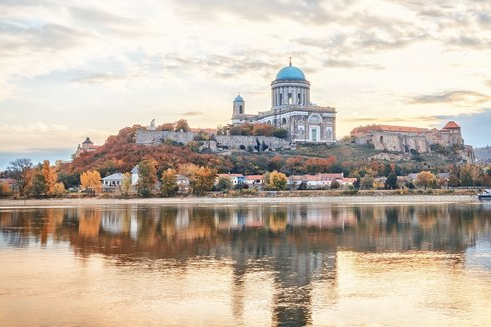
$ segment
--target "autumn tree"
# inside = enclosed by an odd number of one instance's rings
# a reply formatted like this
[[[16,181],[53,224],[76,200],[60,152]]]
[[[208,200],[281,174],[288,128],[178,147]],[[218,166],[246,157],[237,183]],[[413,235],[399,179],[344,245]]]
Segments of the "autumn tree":
[[[138,187],[138,192],[141,196],[145,197],[149,197],[154,189],[157,181],[157,163],[154,159],[143,160],[143,161],[139,163],[138,168],[139,175],[137,189]]]
[[[193,171],[190,177],[190,185],[192,189],[192,193],[197,195],[201,195],[208,191],[212,190],[214,184],[217,176],[217,170],[206,167],[201,166]]]
[[[436,180],[436,178],[434,174],[428,171],[421,171],[417,176],[416,180],[416,184],[421,187],[424,187],[424,189],[427,189],[427,187],[431,187]]]
[[[15,160],[11,162],[9,166],[8,165],[6,170],[7,174],[7,177],[15,180],[19,191],[20,195],[25,195],[27,187],[30,181],[29,179],[32,174],[30,172],[33,166],[31,159],[25,158],[21,158]]]
[[[63,183],[59,182],[57,184],[56,182],[53,186],[51,194],[53,196],[59,197],[65,194],[66,190]]]
[[[132,183],[132,178],[131,173],[125,173],[123,176],[123,178],[121,187],[121,191],[124,196],[128,195],[131,189]]]
[[[43,195],[45,195],[46,187],[43,171],[43,165],[39,164],[38,165],[33,171],[33,174],[31,182],[28,188],[29,190],[29,195],[33,197],[40,197]]]
[[[10,195],[12,191],[8,183],[6,182],[0,182],[0,198],[9,196]]]
[[[187,120],[183,119],[181,119],[176,122],[175,122],[174,126],[174,130],[175,132],[179,132],[181,131],[186,132],[190,131],[190,128],[188,124]]]
[[[162,173],[161,181],[161,185],[160,189],[162,196],[167,197],[171,197],[175,195],[179,189],[177,182],[177,174],[176,170],[170,168],[168,169]]]
[[[286,189],[287,183],[287,176],[283,173],[277,171],[273,171],[265,176],[265,182],[266,188],[273,190],[282,190]]]
[[[80,177],[81,185],[82,189],[86,190],[87,191],[92,195],[94,195],[98,192],[100,192],[102,187],[101,182],[101,177],[99,172],[95,170],[91,170],[89,171],[83,172]]]
[[[54,169],[50,164],[49,160],[44,160],[43,163],[42,168],[42,172],[44,180],[45,189],[44,192],[47,196],[51,196],[54,195],[54,188],[57,182],[58,178],[57,174]]]
[[[174,124],[170,123],[165,123],[161,125],[156,128],[156,130],[161,131],[174,131]]]

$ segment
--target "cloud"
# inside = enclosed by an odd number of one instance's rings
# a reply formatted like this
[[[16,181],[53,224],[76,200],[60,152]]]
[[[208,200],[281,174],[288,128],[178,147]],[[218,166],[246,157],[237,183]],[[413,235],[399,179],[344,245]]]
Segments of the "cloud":
[[[489,80],[484,83],[487,85],[490,89],[491,87],[491,80]]]
[[[483,104],[491,101],[491,97],[485,94],[473,91],[463,90],[459,91],[452,91],[444,93],[438,94],[427,95],[417,96],[412,98],[407,101],[411,104],[438,104],[445,103],[452,104],[460,106],[474,106],[479,104]]]
[[[258,0],[240,1],[218,0],[191,0],[179,2],[179,9],[184,13],[190,15],[196,19],[205,19],[209,20],[211,16],[218,16],[221,14],[227,14],[237,16],[244,20],[253,21],[271,21],[279,18],[297,21],[307,24],[325,24],[334,19],[334,13],[326,9],[325,5],[326,1],[320,0]]]
[[[402,118],[398,117],[383,117],[385,118],[378,117],[358,117],[349,119],[350,122],[356,122],[364,124],[378,124],[387,123],[406,124],[409,122],[416,123],[414,122],[419,122],[427,124],[437,120],[441,118],[437,116],[417,116],[415,117],[406,117]]]
[[[207,114],[201,111],[187,111],[189,112],[184,112],[179,114],[179,115],[186,116],[196,116],[205,115]]]

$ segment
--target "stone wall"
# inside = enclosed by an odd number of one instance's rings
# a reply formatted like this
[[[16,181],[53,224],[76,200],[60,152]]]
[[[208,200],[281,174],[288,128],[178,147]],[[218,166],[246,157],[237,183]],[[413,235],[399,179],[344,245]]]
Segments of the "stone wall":
[[[251,146],[254,148],[258,143],[262,146],[263,143],[268,146],[268,150],[275,151],[281,149],[291,149],[292,147],[291,143],[287,140],[274,137],[256,136],[225,135],[216,135],[214,137],[217,142],[217,148],[240,149],[242,145],[242,148],[247,149]]]
[[[256,136],[224,135],[211,135],[211,141],[207,142],[203,146],[213,151],[216,151],[228,149],[240,149],[242,148],[246,150],[251,147],[254,148],[259,143],[262,148],[263,143],[268,147],[267,151],[275,151],[281,149],[293,149],[290,141],[274,137]],[[194,140],[198,133],[192,132],[178,132],[156,131],[140,129],[136,131],[136,143],[146,145],[155,145],[162,144],[167,139],[179,143],[186,144]]]
[[[138,144],[151,145],[155,145],[162,144],[165,139],[168,139],[172,141],[184,144],[188,143],[194,140],[195,136],[199,133],[191,132],[178,132],[160,131],[146,130],[142,129],[136,131],[136,143]]]

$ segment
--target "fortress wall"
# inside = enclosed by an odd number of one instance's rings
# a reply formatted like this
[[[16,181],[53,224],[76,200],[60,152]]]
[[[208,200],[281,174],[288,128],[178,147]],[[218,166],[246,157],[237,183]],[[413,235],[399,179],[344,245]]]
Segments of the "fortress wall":
[[[162,143],[164,139],[169,139],[176,142],[184,144],[188,143],[194,140],[194,136],[198,134],[194,132],[175,132],[163,131],[143,130],[136,130],[136,144],[156,145]]]
[[[255,147],[257,144],[257,140],[262,145],[263,141],[268,146],[269,150],[284,149],[288,149],[292,148],[290,141],[274,137],[256,136],[224,135],[214,135],[217,144],[210,145],[209,148],[216,151],[216,146],[226,147],[230,149],[239,149],[242,144],[246,149],[250,146]],[[184,144],[186,144],[194,140],[195,136],[199,133],[191,132],[173,132],[161,131],[143,130],[136,130],[136,144],[151,145],[163,144],[163,140],[167,139]]]
[[[257,146],[257,140],[261,144],[264,142],[269,148],[271,150],[275,150],[280,148],[284,149],[288,149],[292,147],[290,141],[274,137],[256,136],[227,135],[216,135],[215,138],[218,143],[218,146],[225,146],[231,149],[239,149],[242,144],[246,149],[250,146]]]

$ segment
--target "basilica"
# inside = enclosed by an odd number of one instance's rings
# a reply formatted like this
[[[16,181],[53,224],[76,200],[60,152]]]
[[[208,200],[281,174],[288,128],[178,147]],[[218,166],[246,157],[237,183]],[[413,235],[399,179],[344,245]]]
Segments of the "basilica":
[[[243,97],[239,95],[234,99],[233,104],[232,125],[248,123],[260,123],[269,124],[279,128],[285,128],[289,133],[291,143],[318,143],[331,144],[336,142],[336,113],[335,108],[319,106],[310,102],[310,83],[306,78],[302,70],[292,65],[290,59],[290,64],[279,71],[276,76],[275,80],[271,82],[271,109],[254,115],[246,114],[245,101]]]

